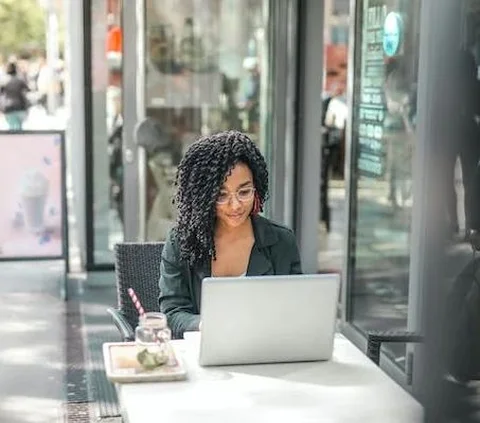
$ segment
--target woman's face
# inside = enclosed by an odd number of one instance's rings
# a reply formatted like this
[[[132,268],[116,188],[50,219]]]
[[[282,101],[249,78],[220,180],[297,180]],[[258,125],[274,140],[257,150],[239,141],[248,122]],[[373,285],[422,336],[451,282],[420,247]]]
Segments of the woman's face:
[[[239,163],[232,168],[230,175],[226,179],[220,190],[216,205],[216,216],[219,223],[229,228],[235,228],[240,226],[248,219],[253,207],[254,197],[254,189],[253,176],[251,171],[247,164]]]

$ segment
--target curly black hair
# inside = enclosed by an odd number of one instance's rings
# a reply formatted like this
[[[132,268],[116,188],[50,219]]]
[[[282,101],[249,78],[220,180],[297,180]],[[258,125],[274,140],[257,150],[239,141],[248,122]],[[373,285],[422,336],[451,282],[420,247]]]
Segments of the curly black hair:
[[[214,231],[216,215],[216,200],[223,184],[233,168],[238,163],[244,163],[249,167],[252,173],[255,188],[261,211],[268,195],[268,174],[266,162],[260,151],[253,141],[246,135],[240,132],[231,130],[202,137],[191,145],[178,166],[175,185],[177,189],[174,202],[177,208],[177,222],[174,230],[180,253],[180,258],[193,266],[202,264],[216,257],[214,241]]]

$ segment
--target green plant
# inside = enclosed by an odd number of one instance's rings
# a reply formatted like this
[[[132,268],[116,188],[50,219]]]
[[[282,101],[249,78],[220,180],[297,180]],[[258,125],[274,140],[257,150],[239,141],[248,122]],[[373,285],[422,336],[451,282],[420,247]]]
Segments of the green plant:
[[[30,46],[41,47],[45,46],[45,17],[44,12],[37,0],[0,0],[0,52],[5,55],[12,54],[17,54],[26,49]]]

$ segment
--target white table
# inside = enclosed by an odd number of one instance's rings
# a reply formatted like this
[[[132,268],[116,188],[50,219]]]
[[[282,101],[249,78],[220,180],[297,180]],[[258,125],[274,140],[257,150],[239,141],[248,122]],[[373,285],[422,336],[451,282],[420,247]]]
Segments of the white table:
[[[422,408],[418,403],[342,335],[336,335],[333,360],[326,362],[296,363],[218,367],[199,367],[198,362],[199,335],[187,334],[186,339],[173,342],[176,352],[184,358],[189,374],[189,380],[180,382],[129,384],[118,385],[119,398],[125,420],[129,423],[251,423],[279,423],[283,422],[296,423],[332,422],[413,423],[422,421]]]

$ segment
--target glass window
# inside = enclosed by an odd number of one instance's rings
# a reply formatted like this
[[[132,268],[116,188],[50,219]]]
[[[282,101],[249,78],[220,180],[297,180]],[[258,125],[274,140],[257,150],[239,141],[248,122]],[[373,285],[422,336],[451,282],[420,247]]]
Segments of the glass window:
[[[123,199],[122,150],[122,115],[121,111],[122,99],[122,42],[121,19],[121,0],[91,0],[91,58],[92,110],[91,115],[92,127],[93,197],[93,232],[94,254],[93,260],[95,264],[108,264],[113,262],[113,248],[114,244],[123,240]]]
[[[349,30],[348,26],[344,25],[340,26],[340,25],[336,26],[333,26],[332,29],[331,40],[332,44],[347,44],[348,42],[348,34]]]
[[[353,143],[354,159],[352,165],[351,231],[349,235],[351,240],[348,271],[350,280],[349,317],[352,323],[362,331],[406,328],[408,312],[408,301],[411,213],[413,200],[412,193],[412,165],[415,152],[416,94],[418,59],[420,2],[413,0],[364,0],[358,1],[353,116]],[[400,366],[404,364],[405,345],[391,345],[389,351]]]
[[[346,183],[344,174],[345,160],[345,140],[348,109],[346,98],[346,89],[348,65],[348,50],[349,22],[348,7],[345,14],[340,14],[339,10],[335,8],[338,2],[331,4],[325,1],[324,39],[324,63],[323,86],[321,152],[320,218],[318,228],[319,241],[318,268],[319,272],[341,272],[345,261],[345,211]],[[335,9],[339,14],[334,15]]]
[[[333,15],[348,15],[349,13],[350,0],[333,0]]]
[[[148,240],[155,241],[164,240],[175,219],[175,212],[172,206],[173,184],[176,168],[188,146],[201,135],[229,129],[237,129],[247,133],[266,153],[263,133],[265,124],[264,101],[268,72],[265,48],[266,44],[267,0],[146,0],[146,28],[145,99],[147,116],[156,119],[161,135],[147,150],[147,196],[146,236]]]

